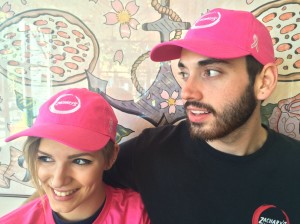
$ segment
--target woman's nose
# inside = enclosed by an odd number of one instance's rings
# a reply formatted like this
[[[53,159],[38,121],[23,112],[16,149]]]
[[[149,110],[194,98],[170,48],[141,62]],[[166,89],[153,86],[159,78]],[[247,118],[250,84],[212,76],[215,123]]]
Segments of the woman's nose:
[[[69,173],[68,168],[62,165],[54,167],[56,168],[53,171],[53,175],[51,181],[51,187],[56,188],[62,187],[70,182],[71,178],[69,175]]]

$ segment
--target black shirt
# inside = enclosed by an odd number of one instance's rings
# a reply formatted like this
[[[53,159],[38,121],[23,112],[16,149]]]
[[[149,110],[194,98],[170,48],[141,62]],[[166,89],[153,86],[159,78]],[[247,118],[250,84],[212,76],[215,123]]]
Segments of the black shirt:
[[[275,206],[286,213],[292,224],[300,223],[300,142],[268,129],[268,137],[263,147],[251,155],[243,156],[237,156],[224,153],[213,148],[204,141],[190,138],[187,123],[184,121],[176,126],[169,125],[157,128],[145,129],[141,135],[122,144],[118,159],[113,167],[104,177],[106,182],[116,186],[130,187],[140,192],[152,223],[157,224],[180,224],[185,223],[194,224],[246,224],[250,223],[256,211],[265,204]]]

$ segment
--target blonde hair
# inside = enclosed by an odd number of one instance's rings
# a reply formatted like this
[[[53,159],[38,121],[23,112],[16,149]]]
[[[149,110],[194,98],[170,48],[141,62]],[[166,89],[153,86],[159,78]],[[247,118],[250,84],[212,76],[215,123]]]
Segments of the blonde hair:
[[[41,139],[42,138],[34,137],[28,137],[24,145],[23,151],[26,162],[27,163],[29,172],[31,176],[31,180],[34,186],[37,190],[40,195],[43,195],[43,190],[40,185],[37,172],[37,155]]]
[[[37,162],[38,152],[40,144],[42,138],[29,136],[25,142],[24,144],[23,151],[26,162],[27,163],[29,172],[31,176],[31,180],[33,184],[40,196],[44,195],[44,192],[40,184],[39,178],[38,177]],[[101,149],[99,149],[99,153],[103,153],[104,159],[106,164],[109,164],[114,154],[114,145],[115,143],[111,140],[109,140],[107,144]]]

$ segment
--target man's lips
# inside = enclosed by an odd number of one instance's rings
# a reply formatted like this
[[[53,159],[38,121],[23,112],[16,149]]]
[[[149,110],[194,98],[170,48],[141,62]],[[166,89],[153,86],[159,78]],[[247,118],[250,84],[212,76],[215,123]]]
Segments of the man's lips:
[[[206,114],[210,113],[207,109],[199,108],[189,108],[188,106],[187,111],[188,112],[193,113],[195,115]]]
[[[215,112],[213,108],[209,105],[201,102],[195,101],[187,101],[184,106],[185,106],[186,112],[187,115],[189,120],[192,122],[198,123],[203,122],[210,117],[210,116],[215,114]]]
[[[209,116],[210,116],[211,112],[204,108],[187,107],[186,109],[187,115],[190,121],[196,123],[204,122]]]
[[[201,106],[198,106],[190,105],[185,107],[186,111],[192,113],[196,115],[199,114],[207,114],[211,112],[211,110],[205,107]]]

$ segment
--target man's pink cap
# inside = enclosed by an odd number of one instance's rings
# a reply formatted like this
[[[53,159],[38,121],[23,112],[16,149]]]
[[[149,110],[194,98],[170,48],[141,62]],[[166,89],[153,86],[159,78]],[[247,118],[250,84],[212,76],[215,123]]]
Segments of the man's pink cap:
[[[6,143],[10,141],[23,136],[31,136],[50,139],[61,143],[73,148],[83,151],[96,151],[102,149],[107,144],[110,139],[115,142],[117,125],[118,122],[113,110],[109,104],[101,95],[84,88],[72,88],[70,89],[64,90],[54,95],[41,106],[37,117],[32,127],[11,136],[5,139]]]
[[[170,41],[159,44],[152,49],[150,56],[153,61],[166,61],[180,58],[182,48],[210,58],[225,59],[230,59],[251,55],[264,65],[275,61],[273,45],[270,34],[267,28],[249,12],[216,8],[201,16],[197,21],[187,32],[184,39]]]

